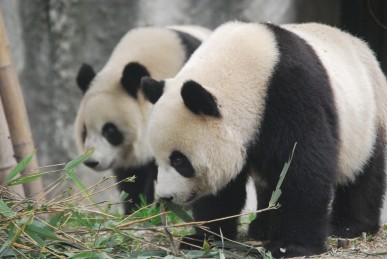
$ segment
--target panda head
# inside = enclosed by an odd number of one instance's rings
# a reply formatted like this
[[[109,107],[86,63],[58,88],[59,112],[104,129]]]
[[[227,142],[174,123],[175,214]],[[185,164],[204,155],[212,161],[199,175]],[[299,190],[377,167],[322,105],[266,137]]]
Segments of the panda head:
[[[145,140],[141,135],[145,130],[147,113],[151,104],[144,99],[139,91],[140,81],[143,76],[149,76],[147,69],[139,63],[131,62],[125,66],[123,70],[119,71],[103,70],[100,73],[96,74],[90,65],[84,64],[80,69],[76,79],[78,85],[84,95],[77,116],[75,124],[76,136],[78,148],[83,152],[90,148],[95,147],[95,151],[92,157],[85,162],[85,165],[97,171],[132,166],[134,166],[149,159],[148,143],[141,143]]]
[[[221,189],[236,176],[236,172],[242,168],[243,154],[237,155],[234,146],[238,146],[225,126],[221,106],[217,97],[198,82],[191,80],[170,79],[160,82],[145,76],[142,80],[142,90],[148,100],[155,104],[152,110],[148,127],[149,141],[158,165],[158,177],[156,187],[156,193],[158,197],[183,205],[187,205],[208,194],[214,194]]]

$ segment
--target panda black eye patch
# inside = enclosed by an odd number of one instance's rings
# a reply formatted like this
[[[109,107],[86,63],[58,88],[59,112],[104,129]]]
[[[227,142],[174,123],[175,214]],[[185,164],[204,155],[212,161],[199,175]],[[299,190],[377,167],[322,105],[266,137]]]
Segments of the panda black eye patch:
[[[85,142],[87,135],[87,130],[86,125],[84,125],[81,133],[82,134],[82,138],[83,144]]]
[[[116,146],[120,145],[123,141],[124,139],[123,135],[118,129],[116,125],[112,123],[107,123],[103,126],[102,130],[102,134],[107,140],[111,145]]]
[[[169,157],[171,166],[174,167],[175,170],[184,177],[189,178],[191,178],[195,176],[195,172],[193,167],[191,163],[187,157],[185,155],[178,151],[173,151]]]

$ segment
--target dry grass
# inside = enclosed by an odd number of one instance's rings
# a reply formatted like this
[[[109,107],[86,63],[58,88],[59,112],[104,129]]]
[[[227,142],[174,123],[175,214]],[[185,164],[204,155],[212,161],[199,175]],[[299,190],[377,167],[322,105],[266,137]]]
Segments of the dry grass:
[[[94,185],[86,188],[79,180],[75,172],[77,167],[92,154],[92,150],[84,155],[66,164],[59,165],[62,176],[41,191],[47,196],[62,185],[72,182],[77,188],[68,188],[40,206],[37,201],[23,198],[13,193],[9,193],[5,187],[0,187],[1,196],[0,201],[0,258],[168,258],[255,258],[259,256],[266,258],[272,258],[261,251],[261,243],[248,240],[242,234],[238,240],[243,240],[238,242],[221,237],[221,242],[210,242],[192,251],[179,251],[178,247],[182,236],[192,233],[193,226],[200,227],[209,222],[193,222],[189,214],[184,210],[170,204],[156,204],[144,205],[131,215],[125,216],[111,208],[118,204],[113,204],[108,201],[96,203],[92,196],[110,188],[116,188],[115,178],[104,178]],[[348,249],[337,248],[337,239],[329,239],[329,252],[316,258],[380,258],[387,257],[387,226],[376,235],[350,240]],[[31,175],[20,178],[19,173],[28,161],[28,157],[15,168],[7,180],[7,185],[22,184],[27,181],[35,180],[49,173],[57,173],[58,169],[50,171],[50,167],[44,168],[46,172],[42,173],[41,168]],[[251,212],[231,217],[241,217],[241,233],[245,232],[247,224],[251,221]],[[271,202],[272,206],[266,209],[276,209],[276,202],[280,194],[280,183]],[[109,187],[99,191],[95,191],[99,185],[107,181],[111,183]],[[281,180],[285,176],[290,160],[285,166]],[[131,182],[136,179],[126,179]]]

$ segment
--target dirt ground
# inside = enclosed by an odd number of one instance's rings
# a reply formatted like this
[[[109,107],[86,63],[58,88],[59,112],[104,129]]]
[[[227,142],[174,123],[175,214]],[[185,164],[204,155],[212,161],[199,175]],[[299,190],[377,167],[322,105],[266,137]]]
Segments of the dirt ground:
[[[309,258],[325,258],[323,259],[332,258],[343,258],[347,259],[366,258],[387,258],[387,224],[385,224],[378,233],[372,236],[368,236],[364,235],[360,237],[352,239],[346,239],[328,238],[328,251],[324,254],[316,256],[308,257]],[[260,242],[253,241],[246,239],[246,235],[242,234],[240,239],[244,240],[243,243],[246,243],[255,247],[260,246]],[[247,225],[242,224],[242,232],[246,229]],[[296,257],[299,258],[307,258],[305,257]]]
[[[387,258],[387,225],[385,225],[378,233],[373,236],[368,236],[362,239],[363,238],[358,238],[342,242],[347,243],[348,247],[344,248],[342,247],[338,248],[338,243],[342,243],[337,240],[339,239],[329,239],[328,245],[329,247],[329,252],[317,258],[346,258],[350,259],[355,258]]]

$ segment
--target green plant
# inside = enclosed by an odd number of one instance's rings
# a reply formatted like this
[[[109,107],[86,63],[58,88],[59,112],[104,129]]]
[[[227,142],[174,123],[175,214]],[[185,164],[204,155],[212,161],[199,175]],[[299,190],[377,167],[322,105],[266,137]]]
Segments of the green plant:
[[[129,258],[203,258],[244,258],[253,251],[257,252],[256,248],[230,240],[222,239],[220,243],[210,241],[201,249],[183,252],[172,248],[174,241],[184,235],[191,234],[194,226],[200,227],[207,222],[193,222],[191,214],[184,209],[171,203],[151,204],[146,204],[144,197],[141,198],[141,204],[136,212],[128,216],[112,211],[112,204],[107,201],[103,202],[96,202],[93,196],[97,193],[96,187],[105,182],[112,182],[109,188],[113,188],[118,184],[113,177],[100,179],[94,186],[86,187],[77,176],[77,168],[89,157],[93,154],[94,149],[90,149],[83,155],[65,164],[60,168],[61,176],[43,190],[46,195],[56,188],[69,182],[73,184],[76,188],[69,187],[57,196],[48,200],[38,207],[36,201],[8,193],[7,198],[0,198],[0,258]],[[22,176],[20,174],[35,154],[33,153],[24,158],[11,172],[6,179],[6,186],[22,184],[36,180],[49,173],[58,173],[58,170],[43,172],[38,168],[34,173]],[[279,185],[273,195],[273,206],[267,209],[276,209],[276,200],[280,195]],[[125,200],[126,193],[121,193],[121,199]],[[280,176],[283,181],[284,173]],[[136,181],[131,178],[127,181]],[[241,215],[229,216],[236,217]]]

